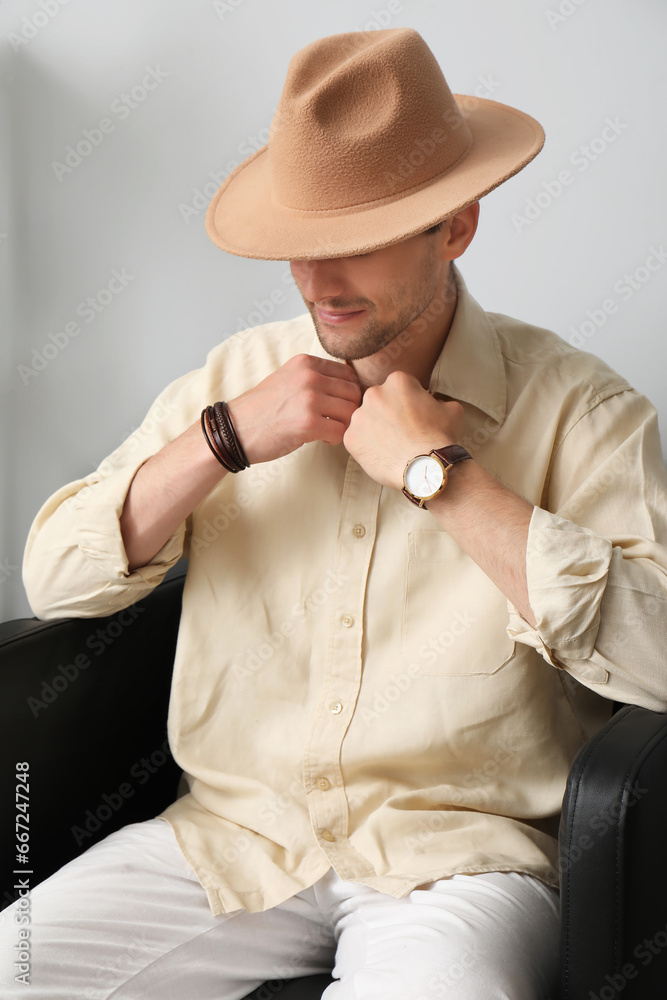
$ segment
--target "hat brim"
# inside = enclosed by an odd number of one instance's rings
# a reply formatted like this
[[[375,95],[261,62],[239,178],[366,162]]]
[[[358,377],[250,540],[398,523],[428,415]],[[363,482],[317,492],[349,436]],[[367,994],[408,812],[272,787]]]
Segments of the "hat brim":
[[[234,255],[255,259],[278,260],[320,259],[364,253],[402,241],[472,204],[526,166],[542,149],[545,137],[541,125],[530,116],[514,108],[486,99],[454,94],[472,135],[472,144],[464,157],[446,172],[419,186],[373,203],[325,211],[307,211],[284,207],[273,200],[271,192],[268,146],[264,146],[236,168],[224,181],[208,205],[205,222],[207,233],[217,247]]]

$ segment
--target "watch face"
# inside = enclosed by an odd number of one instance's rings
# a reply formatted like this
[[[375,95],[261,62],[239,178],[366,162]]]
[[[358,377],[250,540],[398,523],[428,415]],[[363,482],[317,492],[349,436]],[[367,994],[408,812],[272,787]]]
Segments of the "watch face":
[[[443,466],[437,457],[426,455],[420,455],[409,462],[404,472],[404,484],[407,490],[415,497],[426,500],[435,496],[441,489],[446,481],[446,474]]]

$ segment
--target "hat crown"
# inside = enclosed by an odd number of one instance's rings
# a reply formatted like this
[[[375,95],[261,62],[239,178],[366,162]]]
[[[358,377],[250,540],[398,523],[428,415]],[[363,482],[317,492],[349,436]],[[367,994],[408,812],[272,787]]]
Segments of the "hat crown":
[[[313,42],[297,53],[290,62],[286,81],[271,129],[268,147],[273,201],[287,208],[309,212],[323,212],[367,206],[426,184],[455,165],[469,149],[473,138],[438,64],[422,37],[413,28],[339,34]]]

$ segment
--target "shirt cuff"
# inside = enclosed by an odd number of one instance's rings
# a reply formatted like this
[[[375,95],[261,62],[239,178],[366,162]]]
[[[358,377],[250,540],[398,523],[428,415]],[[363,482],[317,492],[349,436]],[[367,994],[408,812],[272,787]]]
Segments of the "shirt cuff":
[[[594,652],[600,620],[600,606],[606,585],[612,553],[612,543],[589,530],[535,506],[531,519],[527,543],[526,566],[529,602],[537,623],[533,629],[512,605],[508,604],[510,617],[507,631],[511,638],[537,649],[552,666],[564,668],[569,660],[577,662],[577,675],[595,683],[605,683],[609,674],[599,665],[589,661]]]
[[[135,465],[117,471],[112,475],[95,482],[91,482],[66,502],[70,509],[74,522],[80,522],[76,533],[78,550],[95,564],[108,581],[128,582],[143,581],[148,584],[158,584],[169,568],[177,562],[181,555],[185,530],[185,522],[181,525],[149,563],[131,573],[120,529],[120,519],[128,492],[133,479],[140,466]]]

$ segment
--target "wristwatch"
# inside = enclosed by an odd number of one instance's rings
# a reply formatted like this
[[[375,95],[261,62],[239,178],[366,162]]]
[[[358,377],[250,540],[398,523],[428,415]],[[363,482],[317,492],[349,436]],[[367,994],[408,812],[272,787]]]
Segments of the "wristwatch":
[[[402,492],[408,499],[421,508],[425,508],[425,502],[439,495],[447,484],[449,471],[455,463],[472,458],[468,451],[460,445],[448,445],[425,454],[419,455],[410,460],[405,467],[403,474],[404,485]]]

